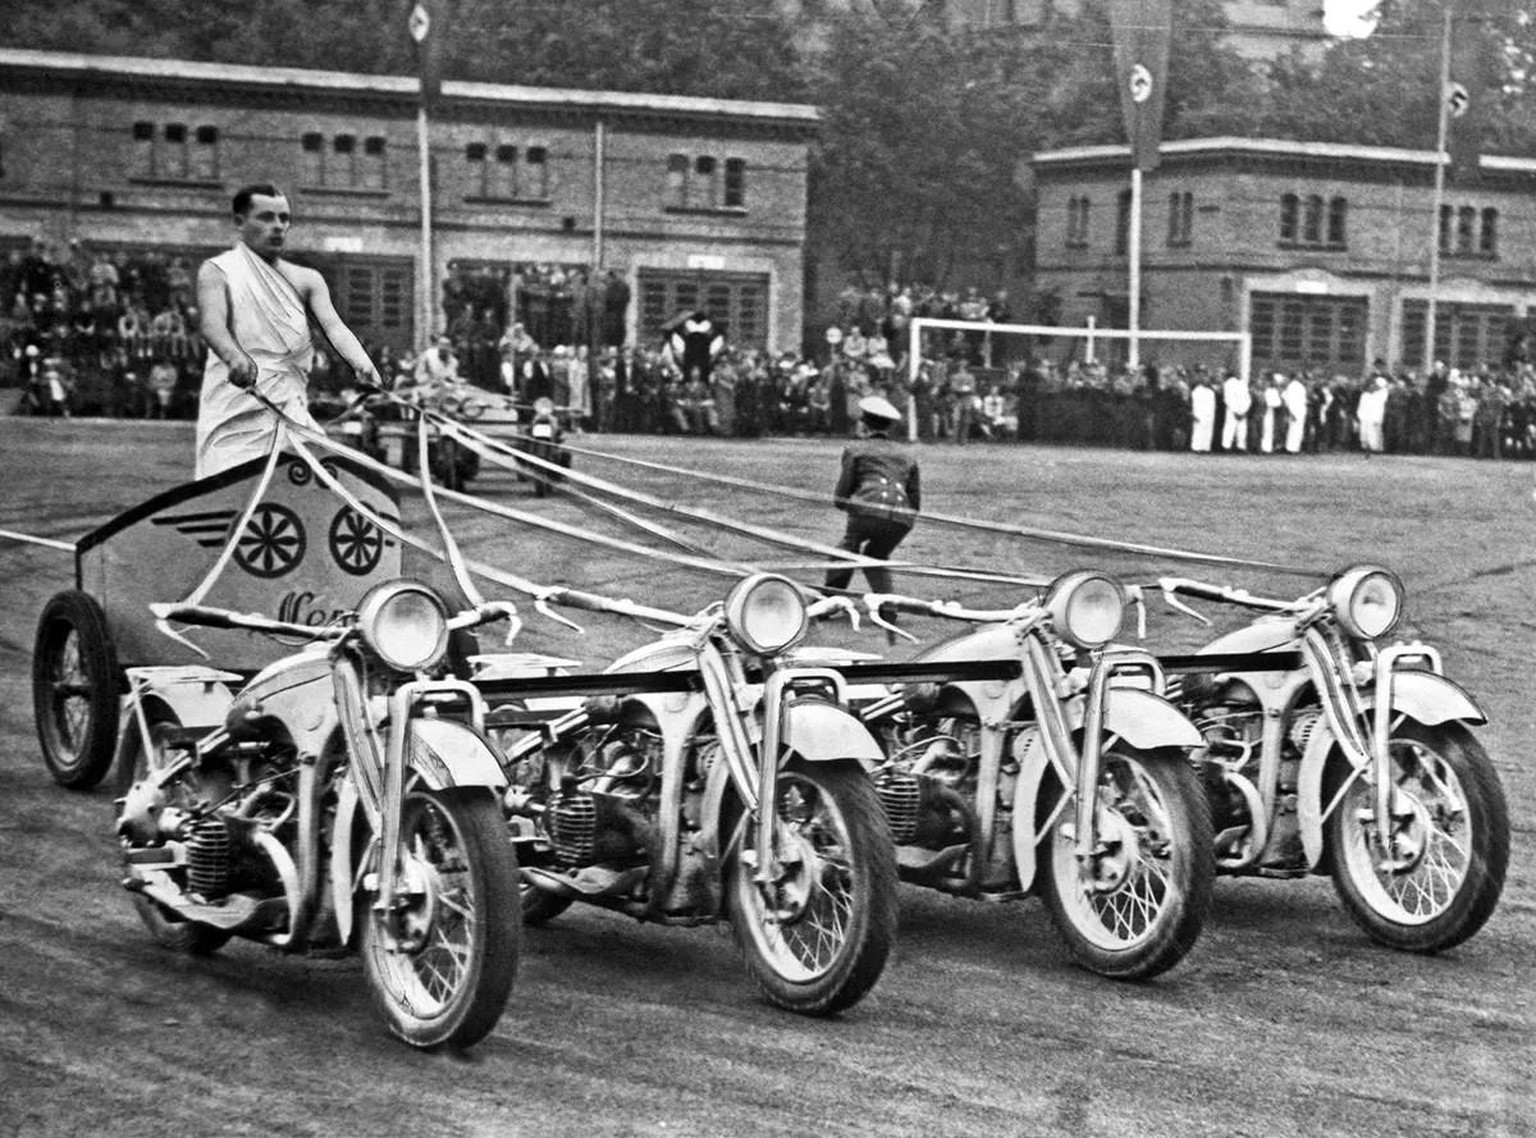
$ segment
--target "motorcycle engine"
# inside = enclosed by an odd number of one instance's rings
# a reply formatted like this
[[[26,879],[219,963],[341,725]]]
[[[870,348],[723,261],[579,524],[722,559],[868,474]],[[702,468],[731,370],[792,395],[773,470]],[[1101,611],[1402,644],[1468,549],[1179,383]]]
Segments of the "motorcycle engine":
[[[961,717],[937,719],[924,718],[895,732],[889,740],[893,761],[875,776],[875,788],[897,844],[915,844],[940,848],[954,843],[956,836],[955,796],[974,802],[979,764],[979,728],[974,720]]]
[[[269,860],[250,838],[258,828],[283,834],[298,813],[295,792],[296,773],[289,754],[238,744],[232,751],[207,757],[200,766],[186,769],[163,785],[152,777],[136,783],[125,796],[117,830],[134,847],[157,846],[179,841],[185,846],[186,866],[184,884],[187,893],[206,903],[214,903],[240,890],[269,891],[276,881]]]
[[[546,802],[545,827],[558,863],[573,868],[602,863],[631,861],[646,855],[646,840],[659,782],[662,742],[659,733],[626,725],[606,731],[589,747],[584,747],[577,772],[561,774],[559,784]]]

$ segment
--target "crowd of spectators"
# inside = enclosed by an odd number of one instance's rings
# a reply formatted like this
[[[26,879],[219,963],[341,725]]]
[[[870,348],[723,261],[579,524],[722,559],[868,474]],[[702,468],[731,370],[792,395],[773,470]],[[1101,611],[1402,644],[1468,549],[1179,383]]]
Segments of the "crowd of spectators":
[[[1376,361],[1360,376],[1319,368],[1259,372],[1241,394],[1225,364],[1129,367],[1040,357],[1010,358],[985,325],[1010,321],[1007,295],[912,286],[843,290],[836,322],[810,355],[725,347],[706,375],[683,376],[662,345],[625,345],[628,286],[613,272],[591,277],[582,267],[550,264],[485,265],[453,264],[443,285],[445,334],[416,358],[376,349],[381,374],[416,381],[448,377],[530,402],[543,395],[564,408],[576,429],[754,437],[764,435],[848,436],[858,421],[857,404],[866,394],[880,394],[908,412],[919,439],[954,443],[1022,441],[1148,449],[1274,453],[1348,450],[1536,459],[1536,361],[1527,336],[1516,336],[1499,364],[1458,369],[1439,362],[1426,372]],[[196,330],[195,255],[112,251],[35,241],[0,264],[0,341],[25,413],[181,417],[193,415],[204,350]],[[909,321],[918,315],[973,322],[977,328],[927,332],[915,380],[906,360]],[[311,385],[329,391],[346,384],[321,351]]]
[[[0,342],[6,346],[12,381],[22,388],[22,409],[35,413],[60,415],[84,411],[111,415],[178,416],[186,413],[187,374],[201,369],[202,347],[197,332],[195,285],[197,257],[178,253],[90,250],[76,240],[58,247],[41,238],[9,253],[0,266]]]

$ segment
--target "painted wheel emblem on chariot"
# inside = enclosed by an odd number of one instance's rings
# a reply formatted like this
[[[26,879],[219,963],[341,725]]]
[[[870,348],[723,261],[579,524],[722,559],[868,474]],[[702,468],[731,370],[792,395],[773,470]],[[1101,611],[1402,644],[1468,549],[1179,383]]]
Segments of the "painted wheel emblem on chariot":
[[[257,508],[236,545],[234,560],[245,570],[258,578],[274,578],[285,574],[302,561],[306,547],[305,529],[298,515],[285,506],[264,502]]]
[[[365,516],[350,507],[346,507],[335,515],[329,531],[329,548],[336,563],[345,571],[351,574],[361,576],[370,572],[379,564],[385,542],[381,530]]]

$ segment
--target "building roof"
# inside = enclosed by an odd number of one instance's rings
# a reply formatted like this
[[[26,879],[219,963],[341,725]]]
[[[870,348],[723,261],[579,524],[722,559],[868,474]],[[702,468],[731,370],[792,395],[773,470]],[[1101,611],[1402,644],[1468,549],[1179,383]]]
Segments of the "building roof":
[[[386,76],[292,68],[60,52],[0,47],[0,71],[45,71],[55,75],[137,80],[175,84],[216,84],[225,88],[302,92],[327,92],[414,101],[419,85],[415,76]],[[443,98],[459,102],[521,105],[533,109],[689,117],[712,117],[815,128],[821,117],[818,107],[802,104],[509,85],[447,80],[442,83]]]
[[[1165,157],[1226,153],[1283,159],[1288,158],[1340,160],[1415,165],[1433,169],[1436,154],[1431,150],[1275,139],[1261,139],[1224,136],[1214,138],[1169,140],[1161,143],[1159,152]],[[1029,161],[1036,167],[1111,164],[1129,164],[1132,149],[1123,143],[1062,148],[1034,153]],[[1536,158],[1482,155],[1478,162],[1481,169],[1513,173],[1536,173]]]

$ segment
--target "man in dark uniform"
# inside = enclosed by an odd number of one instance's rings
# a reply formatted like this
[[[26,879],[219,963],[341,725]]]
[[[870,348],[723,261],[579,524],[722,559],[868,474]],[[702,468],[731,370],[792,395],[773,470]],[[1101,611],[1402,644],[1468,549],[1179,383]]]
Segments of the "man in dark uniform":
[[[834,494],[834,505],[847,514],[846,531],[839,548],[871,558],[886,560],[912,528],[921,504],[919,468],[907,447],[889,437],[902,417],[895,407],[881,396],[868,396],[857,405],[868,436],[847,446],[842,453],[841,472]],[[871,589],[881,594],[894,591],[890,570],[881,565],[867,567],[864,571]],[[845,590],[851,582],[854,569],[829,570],[824,583],[828,591]],[[893,622],[894,614],[887,612],[881,616]]]

